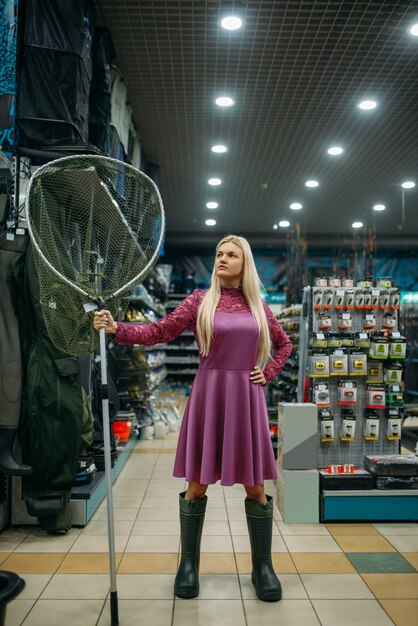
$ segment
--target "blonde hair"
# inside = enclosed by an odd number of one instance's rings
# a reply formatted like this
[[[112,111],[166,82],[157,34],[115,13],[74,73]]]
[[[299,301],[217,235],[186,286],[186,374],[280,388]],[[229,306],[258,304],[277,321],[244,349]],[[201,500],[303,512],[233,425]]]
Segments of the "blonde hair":
[[[231,242],[240,248],[243,254],[243,270],[241,282],[241,287],[260,332],[258,355],[259,363],[263,368],[270,356],[271,348],[271,342],[268,324],[260,292],[262,284],[258,275],[249,243],[245,238],[233,235],[225,236],[217,245],[216,253],[223,244]],[[221,296],[221,282],[216,273],[216,261],[215,259],[211,280],[211,285],[200,304],[197,319],[197,332],[201,355],[208,356],[213,338],[214,315]]]

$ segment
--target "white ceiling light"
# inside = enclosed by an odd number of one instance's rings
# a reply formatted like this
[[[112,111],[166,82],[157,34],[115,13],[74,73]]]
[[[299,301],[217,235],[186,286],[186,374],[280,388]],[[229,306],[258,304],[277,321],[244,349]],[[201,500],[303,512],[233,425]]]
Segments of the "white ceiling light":
[[[286,220],[281,220],[278,225],[282,228],[285,228],[290,226],[290,222]]]
[[[274,230],[277,230],[278,228],[278,224],[274,224],[273,227]]]
[[[364,100],[357,105],[357,107],[363,110],[371,110],[377,107],[377,102],[373,100]]]
[[[220,26],[226,30],[232,31],[237,30],[242,27],[243,22],[241,18],[235,15],[230,15],[223,17],[220,21]]]
[[[226,146],[222,145],[215,145],[210,149],[215,153],[224,153],[228,151],[228,149]]]
[[[418,37],[418,23],[417,23],[413,25],[412,25],[409,30],[409,33],[414,36]]]
[[[296,202],[291,204],[290,205],[290,209],[295,210],[299,210],[303,208],[302,205],[302,204]]]
[[[357,229],[361,228],[363,227],[363,223],[361,221],[357,221],[352,223],[352,228]]]
[[[209,201],[206,205],[207,208],[211,209],[215,209],[219,206],[217,202]]]
[[[213,186],[217,186],[221,184],[221,179],[217,178],[211,178],[208,180],[208,184]]]
[[[207,219],[205,222],[206,225],[209,226],[215,226],[216,224],[216,220],[212,219]]]
[[[315,180],[309,180],[305,182],[305,186],[306,186],[310,188],[315,188],[319,186],[319,182]]]
[[[414,187],[416,186],[415,182],[411,181],[406,181],[402,183],[402,187],[405,189],[415,188]]]
[[[343,149],[341,147],[337,146],[333,146],[327,150],[328,154],[334,156],[339,155],[343,153]]]
[[[215,101],[218,106],[223,107],[227,107],[232,106],[235,104],[235,100],[233,98],[226,96],[220,96]]]
[[[382,204],[377,204],[373,206],[373,210],[378,212],[380,211],[384,211],[386,207]]]

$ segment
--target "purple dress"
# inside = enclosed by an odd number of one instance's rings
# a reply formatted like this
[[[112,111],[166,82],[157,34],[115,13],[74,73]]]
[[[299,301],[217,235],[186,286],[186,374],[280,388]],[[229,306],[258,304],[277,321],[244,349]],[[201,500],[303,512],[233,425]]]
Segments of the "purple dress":
[[[219,480],[223,486],[238,483],[249,486],[262,484],[264,480],[277,478],[277,471],[270,436],[267,408],[262,386],[251,382],[249,376],[257,363],[259,330],[240,288],[221,288],[221,298],[215,314],[212,346],[208,356],[200,356],[199,366],[185,411],[180,431],[174,467],[173,475],[204,484],[212,484]],[[197,289],[171,313],[158,322],[141,326],[119,323],[115,341],[153,345],[173,340],[188,328],[195,332],[198,307],[206,292]],[[263,372],[267,382],[277,375],[284,365],[292,349],[290,341],[268,307],[264,304],[271,338],[275,352]]]

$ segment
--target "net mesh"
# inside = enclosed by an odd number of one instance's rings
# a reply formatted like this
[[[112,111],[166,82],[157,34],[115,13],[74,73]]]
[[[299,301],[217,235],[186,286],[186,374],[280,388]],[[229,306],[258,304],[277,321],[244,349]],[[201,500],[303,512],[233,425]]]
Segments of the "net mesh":
[[[164,215],[160,195],[154,183],[145,175],[131,166],[107,157],[91,156],[79,156],[60,159],[42,167],[33,175],[27,194],[26,205],[28,225],[35,252],[35,261],[39,277],[41,306],[49,337],[57,348],[69,354],[80,356],[98,349],[99,341],[98,334],[92,328],[91,313],[85,313],[84,304],[90,301],[98,302],[116,315],[123,309],[133,288],[143,280],[155,262],[164,232]]]

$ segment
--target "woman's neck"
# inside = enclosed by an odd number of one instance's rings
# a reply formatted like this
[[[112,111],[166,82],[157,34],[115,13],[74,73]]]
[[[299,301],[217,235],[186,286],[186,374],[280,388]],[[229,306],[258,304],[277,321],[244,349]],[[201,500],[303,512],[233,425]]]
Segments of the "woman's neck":
[[[229,289],[232,288],[237,288],[237,289],[241,287],[241,283],[239,280],[231,281],[222,280],[220,283],[221,288]]]

